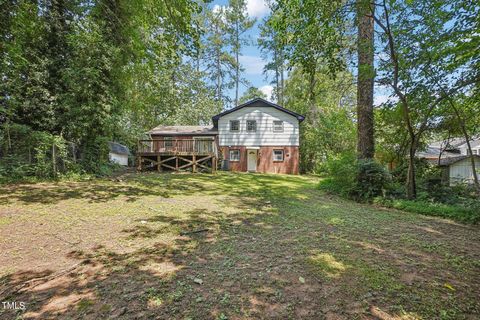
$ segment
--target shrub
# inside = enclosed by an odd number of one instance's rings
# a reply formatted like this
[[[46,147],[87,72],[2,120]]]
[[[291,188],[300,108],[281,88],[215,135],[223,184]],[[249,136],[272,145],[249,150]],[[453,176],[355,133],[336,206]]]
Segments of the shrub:
[[[369,201],[375,197],[384,195],[391,182],[391,177],[385,167],[373,160],[362,160],[357,162],[355,185],[351,195],[355,198],[359,200]]]
[[[377,196],[383,195],[391,182],[391,176],[382,165],[373,160],[368,160],[358,161],[353,153],[344,154],[337,158],[331,160],[326,163],[326,166],[329,177],[323,180],[320,184],[321,189],[355,199],[359,201],[369,201]]]
[[[324,168],[328,175],[329,176],[320,182],[320,188],[323,190],[344,196],[349,197],[355,187],[355,180],[357,168],[356,165],[356,158],[354,154],[346,153],[334,158],[332,158],[325,162]]]

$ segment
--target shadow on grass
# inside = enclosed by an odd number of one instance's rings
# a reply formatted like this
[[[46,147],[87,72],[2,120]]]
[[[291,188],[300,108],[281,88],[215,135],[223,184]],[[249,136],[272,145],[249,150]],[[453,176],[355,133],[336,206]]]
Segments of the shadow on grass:
[[[443,275],[453,271],[440,263],[433,253],[422,251],[425,256],[413,255],[413,250],[419,250],[418,240],[428,241],[447,234],[421,231],[429,236],[421,239],[400,237],[404,233],[419,234],[417,226],[408,219],[408,227],[400,214],[375,211],[367,207],[345,202],[339,204],[317,195],[311,181],[301,177],[238,174],[194,175],[151,174],[126,176],[124,182],[135,191],[117,187],[110,182],[94,182],[73,195],[59,185],[44,200],[34,196],[32,202],[51,203],[64,199],[84,197],[93,202],[107,201],[116,197],[125,197],[125,201],[134,201],[144,196],[174,197],[180,195],[226,195],[231,202],[224,205],[236,208],[235,213],[187,207],[180,217],[149,213],[137,219],[132,227],[123,230],[124,237],[133,241],[153,240],[148,246],[128,252],[117,252],[99,246],[88,252],[74,251],[67,256],[80,264],[74,270],[54,278],[49,270],[28,270],[3,277],[0,282],[1,301],[23,301],[27,303],[26,318],[84,319],[117,318],[160,319],[285,318],[319,319],[330,317],[351,318],[356,314],[367,318],[379,315],[401,314],[401,308],[418,311],[436,317],[441,307],[448,306],[454,311],[459,300],[463,303],[461,312],[474,312],[477,304],[467,301],[478,292],[478,287],[456,300],[443,292],[451,289],[433,286],[425,276],[435,276],[434,281],[441,283],[446,281]],[[15,201],[31,203],[21,195],[26,191],[14,190],[12,197]],[[160,239],[167,233],[174,234],[174,240],[167,244]],[[0,317],[15,318],[15,312],[2,310]],[[39,277],[46,277],[48,281],[37,279],[18,291],[18,286]],[[448,283],[460,279],[463,273],[454,273]],[[104,191],[104,197],[98,198],[90,190]],[[401,278],[411,274],[413,279]],[[450,227],[450,232],[461,234]],[[420,267],[425,270],[419,275]]]
[[[123,176],[123,180],[99,180],[75,182],[44,183],[32,184],[21,184],[0,186],[0,205],[17,202],[27,204],[32,203],[51,204],[70,199],[85,199],[91,202],[106,202],[123,196],[126,201],[135,201],[144,196],[156,196],[167,198],[177,195],[189,195],[197,193],[240,195],[273,196],[280,194],[285,190],[281,188],[281,183],[288,183],[290,179],[302,179],[298,177],[286,176],[279,177],[264,175],[220,173],[216,175],[204,174],[169,174],[148,173],[144,174],[131,174]],[[289,189],[295,189],[294,183]],[[208,188],[205,183],[212,183]]]
[[[246,284],[236,284],[245,272],[235,270],[237,264],[243,261],[231,247],[240,244],[233,238],[237,233],[231,229],[250,230],[247,237],[259,233],[261,228],[268,227],[237,224],[245,220],[245,216],[239,213],[227,215],[223,212],[195,209],[185,212],[182,219],[158,215],[140,220],[148,222],[123,231],[128,238],[141,240],[155,238],[162,235],[166,230],[150,227],[151,224],[160,222],[176,232],[177,236],[173,244],[168,245],[161,242],[127,253],[118,253],[102,247],[95,247],[91,252],[73,251],[68,254],[69,258],[78,262],[73,270],[57,276],[49,270],[31,270],[15,273],[0,279],[1,301],[21,301],[27,304],[26,312],[6,310],[0,310],[0,318],[14,318],[21,315],[26,318],[53,319],[96,319],[108,317],[126,319],[134,318],[141,319],[159,318],[164,319],[191,317],[202,319],[212,319],[221,318],[223,313],[231,312],[232,308],[228,300],[235,304],[237,312],[260,316],[259,309],[260,298],[252,299],[253,293],[248,286],[256,284],[250,279]],[[179,233],[195,231],[199,228],[209,229],[200,233],[191,233],[183,236]],[[256,201],[246,198],[240,202],[251,206]],[[247,244],[250,238],[244,238],[239,240]],[[261,310],[268,305],[268,301],[264,301]]]

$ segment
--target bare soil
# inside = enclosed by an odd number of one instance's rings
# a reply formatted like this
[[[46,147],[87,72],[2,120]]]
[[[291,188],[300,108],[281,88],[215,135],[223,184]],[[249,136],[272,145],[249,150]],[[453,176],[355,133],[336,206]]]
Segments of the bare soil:
[[[0,319],[101,319],[108,318],[131,319],[478,319],[480,315],[480,233],[478,226],[464,225],[448,220],[363,205],[327,195],[318,190],[316,178],[299,176],[235,174],[129,174],[109,180],[12,185],[0,187]],[[4,308],[3,302],[16,303],[25,302],[25,309]]]

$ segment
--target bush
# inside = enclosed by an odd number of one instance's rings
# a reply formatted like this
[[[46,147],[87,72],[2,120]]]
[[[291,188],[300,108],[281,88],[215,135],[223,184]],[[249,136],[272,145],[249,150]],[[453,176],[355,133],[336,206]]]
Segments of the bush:
[[[358,161],[353,153],[343,154],[337,158],[327,161],[326,166],[329,177],[323,180],[320,184],[321,189],[360,201],[369,201],[377,196],[383,195],[391,183],[391,179],[390,175],[382,165],[373,160]]]
[[[325,162],[324,167],[328,175],[329,176],[320,182],[320,188],[325,191],[337,194],[346,197],[350,196],[355,187],[355,180],[357,168],[356,165],[356,158],[354,154],[346,153],[334,158],[332,158]]]
[[[362,160],[357,162],[357,169],[355,182],[355,186],[352,192],[353,197],[359,200],[369,201],[375,197],[385,195],[387,189],[390,185],[391,181],[391,177],[385,167],[373,160]]]

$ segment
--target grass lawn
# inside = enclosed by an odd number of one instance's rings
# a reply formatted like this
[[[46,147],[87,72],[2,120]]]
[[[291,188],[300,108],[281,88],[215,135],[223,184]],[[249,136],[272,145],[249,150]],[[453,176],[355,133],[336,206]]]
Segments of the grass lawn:
[[[122,176],[118,181],[104,180],[0,186],[0,301],[26,302],[26,309],[15,311],[0,309],[0,319],[30,318],[49,319],[101,319],[108,318],[133,319],[244,319],[259,318],[298,319],[478,319],[480,312],[480,233],[478,226],[464,225],[448,220],[363,205],[330,196],[318,190],[316,178],[298,176],[220,173],[216,175],[202,174],[147,174]]]

